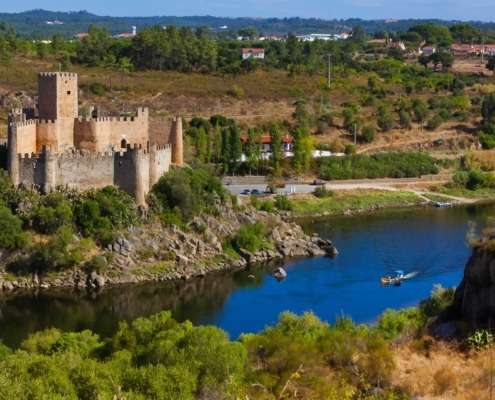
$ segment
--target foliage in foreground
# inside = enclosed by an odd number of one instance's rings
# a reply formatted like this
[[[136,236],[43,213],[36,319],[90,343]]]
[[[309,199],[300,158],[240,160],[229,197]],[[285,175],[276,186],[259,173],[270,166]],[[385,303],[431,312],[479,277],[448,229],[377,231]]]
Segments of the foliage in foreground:
[[[269,400],[302,398],[338,400],[369,399],[405,400],[409,396],[390,382],[395,367],[390,341],[404,335],[415,335],[423,329],[427,320],[447,306],[452,297],[452,290],[437,288],[430,298],[417,308],[386,312],[375,326],[357,325],[345,317],[338,318],[335,324],[329,325],[310,313],[299,316],[284,312],[276,325],[269,327],[260,333],[243,335],[236,341],[230,341],[223,331],[214,327],[195,327],[189,322],[179,323],[172,319],[169,312],[163,312],[151,317],[138,319],[131,323],[123,322],[113,337],[104,340],[89,331],[65,333],[54,328],[33,334],[21,344],[20,349],[13,351],[0,344],[0,399],[110,399],[115,398],[138,399],[222,399],[245,398]]]

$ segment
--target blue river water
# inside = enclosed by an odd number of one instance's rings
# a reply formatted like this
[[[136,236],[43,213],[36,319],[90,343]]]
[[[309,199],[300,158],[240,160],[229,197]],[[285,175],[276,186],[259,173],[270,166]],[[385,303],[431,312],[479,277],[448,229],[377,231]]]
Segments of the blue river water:
[[[239,272],[215,275],[187,282],[135,285],[108,289],[99,294],[64,292],[31,292],[0,297],[0,340],[15,347],[31,332],[53,326],[66,330],[92,329],[103,336],[112,334],[121,319],[129,320],[169,309],[178,320],[190,320],[198,324],[211,324],[224,328],[234,339],[242,333],[259,331],[276,321],[280,313],[287,310],[297,313],[311,311],[330,323],[339,315],[351,316],[356,322],[373,322],[385,309],[408,307],[427,297],[436,283],[448,288],[458,285],[470,253],[467,237],[468,233],[479,231],[495,213],[495,205],[485,205],[445,209],[423,209],[386,211],[368,215],[302,221],[305,230],[310,233],[316,232],[334,242],[340,253],[334,260],[326,257],[292,260],[284,264],[288,274],[286,281],[278,282],[269,274],[276,265],[262,266]],[[417,272],[416,276],[399,287],[384,287],[379,284],[380,276],[402,270],[406,273]]]

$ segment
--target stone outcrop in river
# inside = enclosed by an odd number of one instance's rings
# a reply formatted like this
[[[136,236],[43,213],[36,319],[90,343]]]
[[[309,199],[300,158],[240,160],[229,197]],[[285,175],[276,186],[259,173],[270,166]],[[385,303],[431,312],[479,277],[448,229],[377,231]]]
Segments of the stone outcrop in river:
[[[206,214],[195,218],[186,229],[181,229],[176,226],[166,227],[158,222],[130,228],[127,232],[123,232],[121,237],[101,253],[100,258],[106,267],[100,269],[90,268],[80,268],[69,270],[54,278],[33,276],[15,280],[3,280],[0,271],[0,290],[11,290],[22,288],[76,287],[82,289],[97,289],[110,284],[115,284],[151,281],[170,281],[201,276],[214,271],[240,269],[253,264],[294,257],[337,256],[337,251],[331,242],[316,236],[307,236],[299,225],[289,221],[278,215],[256,210],[252,208],[236,209],[229,206],[220,205],[215,216]],[[255,223],[260,220],[268,230],[265,249],[253,253],[241,248],[238,253],[226,251],[225,245],[242,225]]]

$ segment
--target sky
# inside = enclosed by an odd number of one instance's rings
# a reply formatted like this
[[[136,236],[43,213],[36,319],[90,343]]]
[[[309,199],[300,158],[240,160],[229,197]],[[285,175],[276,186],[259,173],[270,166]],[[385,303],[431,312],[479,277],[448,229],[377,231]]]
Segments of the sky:
[[[495,0],[333,0],[87,0],[83,1],[69,0],[21,0],[11,1],[3,0],[0,8],[0,12],[16,12],[39,8],[56,11],[70,11],[85,10],[100,15],[125,16],[146,16],[169,15],[180,16],[205,15],[239,17],[243,16],[250,17],[316,17],[326,19],[355,17],[364,19],[411,18],[438,18],[443,19],[495,21]]]

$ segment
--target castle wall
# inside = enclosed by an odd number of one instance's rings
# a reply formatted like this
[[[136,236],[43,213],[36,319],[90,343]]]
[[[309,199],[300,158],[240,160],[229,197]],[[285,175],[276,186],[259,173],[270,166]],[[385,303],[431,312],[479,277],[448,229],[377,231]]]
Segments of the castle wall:
[[[78,152],[63,153],[57,157],[56,168],[56,185],[84,190],[108,186],[114,184],[114,155],[111,153],[92,153],[90,154]]]
[[[137,117],[105,117],[90,119],[79,118],[75,121],[74,130],[74,146],[81,149],[91,151],[107,151],[113,148],[116,150],[120,150],[123,139],[126,144],[139,144],[145,147],[149,140],[148,131],[149,127],[148,116],[148,109],[138,109]]]
[[[41,188],[44,186],[45,176],[45,163],[43,157],[42,157],[33,153],[29,154],[19,154],[18,158],[19,162],[19,183],[27,187],[35,186]]]
[[[36,120],[27,120],[29,121],[13,123],[12,128],[12,133],[16,135],[16,147],[15,152],[18,154],[22,154],[36,152],[37,133]]]
[[[150,191],[154,183],[155,185],[162,175],[169,171],[171,162],[172,154],[172,150],[170,145],[160,146],[155,145],[150,152],[150,170],[149,183]]]
[[[54,151],[58,151],[59,147],[58,123],[53,120],[39,120],[37,124],[36,135],[36,152],[39,153],[45,145],[50,147]]]

